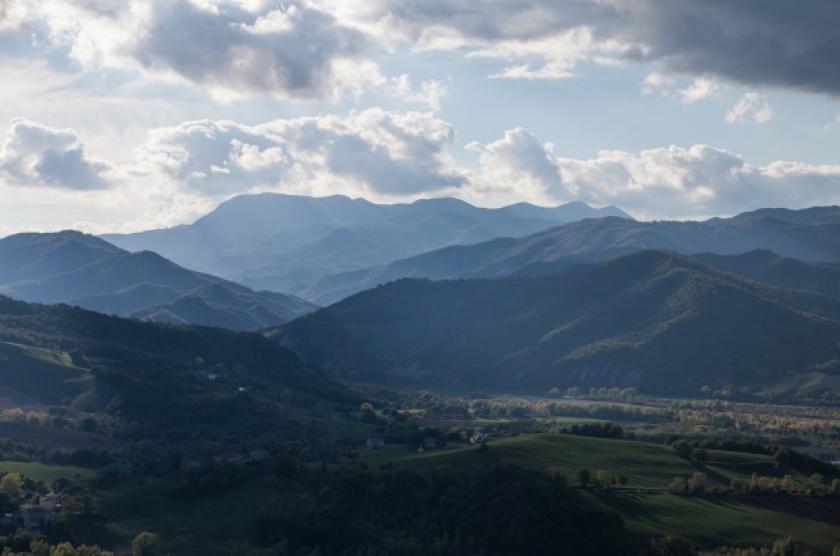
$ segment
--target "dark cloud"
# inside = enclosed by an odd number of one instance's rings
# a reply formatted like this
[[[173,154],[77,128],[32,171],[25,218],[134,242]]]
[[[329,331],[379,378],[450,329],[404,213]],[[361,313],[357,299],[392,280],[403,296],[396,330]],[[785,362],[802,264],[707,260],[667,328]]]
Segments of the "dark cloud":
[[[747,84],[780,86],[833,95],[840,94],[840,3],[836,0],[809,0],[805,2],[782,0],[542,0],[525,4],[511,0],[480,0],[414,1],[391,0],[381,13],[389,13],[413,40],[424,40],[441,28],[453,31],[470,40],[490,43],[508,40],[536,42],[575,28],[587,27],[597,44],[621,47],[617,57],[628,61],[659,62],[669,71],[692,74],[711,74]],[[556,56],[547,42],[546,58]]]

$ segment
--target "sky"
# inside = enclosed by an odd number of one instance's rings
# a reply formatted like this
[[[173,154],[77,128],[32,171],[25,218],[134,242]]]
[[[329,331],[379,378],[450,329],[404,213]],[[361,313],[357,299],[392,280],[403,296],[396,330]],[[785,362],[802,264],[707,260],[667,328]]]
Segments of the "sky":
[[[318,196],[340,194],[383,202],[402,202],[426,197],[455,196],[483,207],[525,201],[546,206],[580,200],[595,206],[616,205],[640,219],[698,219],[772,206],[796,208],[840,203],[840,4],[834,0],[533,0],[141,0],[0,0],[0,234],[74,228],[96,233],[148,229],[188,223],[234,195],[270,191]]]

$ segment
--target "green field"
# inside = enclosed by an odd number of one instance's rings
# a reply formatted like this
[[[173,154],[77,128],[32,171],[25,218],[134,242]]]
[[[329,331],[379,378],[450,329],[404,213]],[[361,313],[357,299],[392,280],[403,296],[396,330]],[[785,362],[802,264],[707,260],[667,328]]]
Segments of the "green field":
[[[17,473],[26,477],[34,481],[42,481],[47,485],[58,479],[70,479],[80,476],[84,478],[92,477],[96,472],[93,470],[73,466],[55,465],[50,465],[34,462],[0,461],[0,473]]]
[[[697,471],[705,473],[712,484],[726,485],[731,478],[749,479],[753,472],[768,474],[773,473],[773,461],[769,456],[728,452],[710,451],[708,465],[701,466],[678,457],[670,447],[641,442],[556,434],[514,436],[491,442],[487,453],[482,453],[474,446],[439,449],[419,453],[406,451],[403,446],[389,446],[383,449],[362,452],[361,460],[371,465],[387,463],[418,470],[429,469],[443,465],[460,466],[507,461],[526,467],[544,469],[565,474],[572,482],[581,468],[589,468],[593,473],[599,469],[626,476],[630,487],[665,489],[673,478],[679,476],[686,477]]]
[[[622,514],[629,530],[640,534],[657,536],[678,535],[702,546],[712,547],[724,544],[750,546],[771,544],[774,539],[792,534],[810,549],[821,555],[830,555],[833,546],[840,546],[840,504],[836,499],[822,498],[751,495],[747,496],[686,497],[663,494],[622,494],[617,495],[601,494],[597,496],[598,501]]]
[[[210,495],[188,498],[173,495],[174,483],[162,480],[146,480],[141,484],[135,483],[123,485],[105,492],[100,501],[102,509],[116,533],[126,542],[143,530],[154,531],[160,535],[167,550],[174,554],[230,554],[236,543],[246,539],[260,510],[266,502],[265,493],[271,490],[258,481]]]
[[[676,496],[665,493],[668,483],[676,476],[687,476],[696,471],[705,472],[711,485],[726,485],[731,478],[749,479],[752,473],[774,474],[773,463],[770,456],[710,450],[708,465],[700,466],[677,457],[671,448],[642,442],[584,437],[580,436],[543,434],[510,437],[491,442],[485,454],[476,447],[457,447],[416,453],[394,446],[362,453],[360,460],[374,467],[388,462],[399,468],[427,470],[442,466],[475,466],[492,463],[509,462],[526,467],[564,473],[574,485],[578,470],[585,467],[594,472],[599,469],[626,476],[630,487],[637,487],[639,492],[611,492],[590,494],[596,501],[621,513],[631,531],[647,535],[671,535],[684,537],[703,546],[713,547],[725,544],[754,545],[767,544],[782,536],[793,535],[821,554],[830,554],[832,545],[840,545],[840,502],[836,499],[775,496]]]

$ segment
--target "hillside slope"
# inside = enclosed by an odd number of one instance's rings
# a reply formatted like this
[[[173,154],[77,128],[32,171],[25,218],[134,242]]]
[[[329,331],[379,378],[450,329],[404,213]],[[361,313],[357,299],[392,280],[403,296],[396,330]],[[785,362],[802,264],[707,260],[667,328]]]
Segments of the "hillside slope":
[[[302,354],[305,359],[348,378],[471,387],[545,389],[557,386],[635,386],[644,391],[668,394],[692,394],[703,385],[761,390],[797,374],[823,369],[830,374],[840,356],[840,302],[812,293],[775,288],[715,271],[681,255],[647,251],[596,264],[582,265],[555,276],[453,281],[402,280],[359,294],[272,331],[269,335]]]
[[[313,305],[293,296],[267,292],[256,292],[246,287],[209,275],[188,270],[150,251],[131,253],[120,249],[98,238],[77,232],[69,231],[52,234],[22,234],[0,240],[0,292],[28,301],[48,303],[62,302],[106,313],[155,320],[161,315],[168,315],[167,321],[189,324],[209,325],[241,330],[254,330],[284,323],[313,309]]]
[[[66,399],[75,407],[89,411],[106,412],[119,419],[169,427],[179,423],[224,422],[237,416],[258,414],[262,405],[272,398],[295,396],[315,401],[340,403],[351,398],[345,389],[316,369],[305,365],[295,354],[256,334],[197,327],[176,327],[109,316],[64,305],[41,305],[24,303],[0,296],[0,391],[16,402],[52,405]]]

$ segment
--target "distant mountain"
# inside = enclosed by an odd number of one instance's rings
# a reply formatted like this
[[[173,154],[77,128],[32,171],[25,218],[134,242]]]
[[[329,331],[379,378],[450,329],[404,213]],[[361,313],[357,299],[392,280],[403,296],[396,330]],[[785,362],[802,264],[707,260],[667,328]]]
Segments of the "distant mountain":
[[[404,279],[361,293],[269,332],[271,337],[303,355],[304,359],[345,378],[429,386],[531,390],[575,386],[630,386],[651,393],[692,395],[703,385],[753,392],[773,390],[779,393],[797,389],[805,376],[813,394],[821,383],[840,373],[840,301],[817,294],[774,287],[713,270],[684,256],[656,251],[646,251],[602,262],[582,265],[552,276],[446,281]]]
[[[152,252],[146,251],[130,253],[95,237],[73,231],[51,234],[21,234],[0,240],[0,292],[28,301],[47,303],[62,302],[111,314],[186,324],[198,324],[242,330],[254,330],[284,323],[313,309],[313,305],[293,296],[269,292],[256,292],[246,287],[206,274],[190,271]]]
[[[707,254],[692,255],[692,259],[715,269],[781,287],[816,292],[840,300],[840,264],[806,262],[789,257],[782,256],[767,250],[755,250],[740,255],[730,256]]]
[[[343,403],[354,398],[348,391],[319,370],[306,366],[295,354],[256,334],[197,327],[176,327],[115,317],[64,305],[43,305],[24,303],[0,295],[0,396],[19,404],[50,405],[65,404],[84,411],[105,412],[126,423],[141,423],[149,435],[180,426],[197,427],[207,423],[243,425],[241,419],[255,419],[270,410],[271,401],[296,398],[309,403]]]
[[[449,247],[366,269],[330,275],[309,284],[291,289],[293,293],[319,304],[328,304],[368,288],[404,277],[422,277],[436,279],[548,274],[564,270],[579,263],[595,261],[649,249],[666,250],[685,254],[706,253],[733,255],[757,249],[772,250],[784,256],[815,262],[821,261],[840,263],[840,207],[820,207],[797,211],[782,209],[767,209],[743,214],[727,219],[716,218],[702,222],[643,222],[613,217],[583,220],[521,238],[502,238],[472,245]]]
[[[255,288],[286,291],[295,286],[308,283],[327,275],[381,264],[450,245],[475,243],[502,236],[522,236],[580,219],[605,216],[630,217],[615,207],[596,209],[580,202],[554,207],[541,207],[522,203],[498,209],[484,209],[453,198],[421,200],[410,204],[375,204],[362,199],[335,196],[319,198],[268,193],[235,197],[191,225],[124,235],[105,235],[105,239],[129,251],[152,250],[185,266],[238,281]]]

